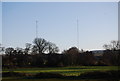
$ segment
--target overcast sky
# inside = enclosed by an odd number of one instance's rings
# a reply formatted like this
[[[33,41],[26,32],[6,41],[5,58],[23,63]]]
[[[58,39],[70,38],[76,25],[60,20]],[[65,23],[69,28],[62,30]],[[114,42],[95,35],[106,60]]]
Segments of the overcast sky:
[[[60,51],[67,49],[73,46],[77,46],[77,17],[79,21],[79,48],[82,49],[88,50],[97,49],[103,49],[103,44],[108,43],[112,40],[117,40],[118,38],[118,7],[117,2],[36,2],[38,3],[32,2],[3,2],[2,6],[3,28],[3,43],[5,47],[20,47],[24,48],[25,47],[25,43],[33,43],[33,41],[36,35],[35,30],[36,32],[36,20],[38,20],[38,36],[54,43],[60,48]]]

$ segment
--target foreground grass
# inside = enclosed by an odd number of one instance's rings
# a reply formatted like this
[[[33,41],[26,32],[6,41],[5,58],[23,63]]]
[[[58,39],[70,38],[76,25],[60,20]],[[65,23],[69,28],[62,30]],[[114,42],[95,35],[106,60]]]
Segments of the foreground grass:
[[[47,73],[45,72],[52,73],[57,73],[67,76],[77,76],[81,74],[82,73],[94,71],[103,71],[114,70],[118,70],[118,66],[79,66],[75,67],[63,67],[49,68],[20,68],[14,69],[14,72],[24,73],[35,74],[42,72],[45,73],[43,72]],[[7,69],[3,69],[2,73],[3,72],[9,72],[9,70]]]
[[[67,76],[77,76],[81,74],[82,73],[97,71],[109,71],[111,70],[116,71],[118,70],[118,66],[81,66],[77,67],[63,67],[49,68],[20,68],[14,69],[14,72],[24,73],[31,74],[33,75],[41,72],[46,73],[57,73]],[[76,79],[65,79],[55,78],[45,79],[47,78],[43,79],[27,79],[19,77],[3,77],[2,81],[120,81],[120,80],[112,80],[114,79],[110,80],[96,79],[89,79],[91,80],[85,79],[78,79],[80,80]],[[5,69],[4,68],[2,72],[8,72],[11,70]]]
[[[4,79],[1,81],[119,81],[117,80],[104,80],[100,79],[92,80],[84,79],[86,80],[71,80],[59,79]]]

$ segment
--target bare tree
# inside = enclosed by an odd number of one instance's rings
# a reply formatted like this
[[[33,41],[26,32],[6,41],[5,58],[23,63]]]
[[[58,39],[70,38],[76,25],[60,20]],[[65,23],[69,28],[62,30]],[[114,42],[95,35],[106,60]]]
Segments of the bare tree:
[[[6,48],[5,51],[6,54],[11,55],[13,53],[14,49],[15,48],[10,47],[8,48]]]
[[[115,50],[117,45],[117,41],[113,40],[111,42],[112,49]]]
[[[16,49],[17,54],[23,54],[24,51],[23,48],[18,47],[14,48]]]
[[[26,46],[24,51],[26,55],[27,54],[28,54],[30,50],[31,46],[31,44],[30,43],[26,43],[26,45],[24,46]]]
[[[104,49],[109,50],[110,49],[109,45],[105,44],[103,46]]]
[[[5,50],[5,47],[2,46],[2,44],[0,44],[0,51],[1,55]]]
[[[120,49],[120,41],[118,40],[119,41],[114,40],[112,41],[111,42],[112,49],[116,50]]]
[[[118,40],[116,48],[119,49],[120,49],[120,40]]]
[[[120,41],[118,40],[113,40],[109,43],[111,44],[104,44],[103,47],[108,50],[116,50],[120,49]]]
[[[35,38],[33,42],[37,48],[39,53],[40,54],[45,52],[46,50],[47,52],[48,43],[45,39],[41,38]]]
[[[48,42],[48,52],[51,53],[55,53],[59,52],[59,48],[53,43],[52,42]]]
[[[33,45],[32,48],[32,54],[37,54],[38,50],[36,45]]]

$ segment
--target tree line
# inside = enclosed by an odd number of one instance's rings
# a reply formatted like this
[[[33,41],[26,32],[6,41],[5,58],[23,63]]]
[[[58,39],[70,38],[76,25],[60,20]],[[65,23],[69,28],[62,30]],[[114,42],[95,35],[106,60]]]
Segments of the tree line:
[[[97,65],[95,66],[102,65],[120,65],[119,57],[120,57],[119,53],[120,51],[120,42],[118,41],[111,41],[110,44],[106,44],[102,46],[106,49],[103,51],[103,55],[99,57],[94,56],[94,53],[91,51],[81,51],[76,47],[72,47],[67,50],[65,50],[61,53],[57,53],[59,52],[59,48],[54,43],[44,40],[46,39],[40,38],[35,38],[33,42],[33,45],[29,43],[26,43],[26,47],[23,49],[18,47],[14,49],[14,48],[11,47],[5,48],[1,46],[0,47],[0,51],[3,52],[4,50],[5,54],[2,55],[2,64],[3,68],[9,68],[26,67],[57,67],[74,66],[92,66]]]

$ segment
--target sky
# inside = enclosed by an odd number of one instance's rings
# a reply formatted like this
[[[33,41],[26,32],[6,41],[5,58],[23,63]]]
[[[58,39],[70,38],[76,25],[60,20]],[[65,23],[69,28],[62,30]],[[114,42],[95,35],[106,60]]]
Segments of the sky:
[[[118,7],[117,2],[3,2],[2,5],[2,42],[5,47],[20,47],[24,48],[25,47],[25,43],[29,43],[33,44],[33,41],[36,36],[36,19],[38,22],[38,37],[43,38],[54,43],[59,47],[60,51],[62,51],[74,46],[78,46],[77,41],[77,19],[79,20],[78,24],[79,30],[79,47],[80,49],[89,50],[103,49],[103,45],[108,43],[112,40],[117,40],[118,38]]]

